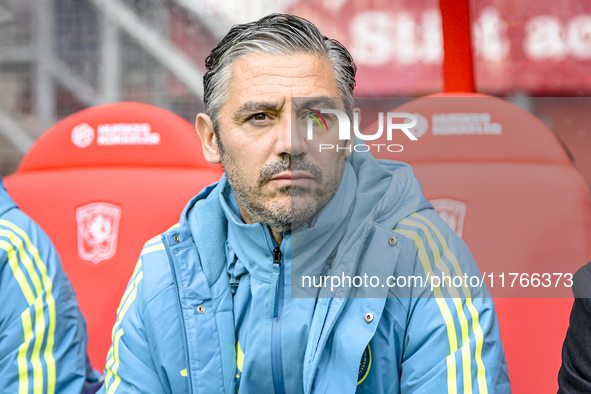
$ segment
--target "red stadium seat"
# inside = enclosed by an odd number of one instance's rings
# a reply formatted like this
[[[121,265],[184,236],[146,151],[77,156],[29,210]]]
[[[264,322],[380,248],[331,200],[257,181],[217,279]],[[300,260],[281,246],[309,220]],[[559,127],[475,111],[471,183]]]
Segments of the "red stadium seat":
[[[116,311],[143,245],[146,241],[177,223],[184,205],[205,186],[218,180],[222,173],[221,167],[207,163],[203,157],[200,140],[191,124],[173,113],[147,104],[125,102],[92,107],[69,116],[48,130],[34,145],[24,158],[17,172],[4,180],[7,190],[24,212],[30,215],[50,236],[61,257],[64,268],[76,291],[80,307],[87,320],[89,341],[88,350],[94,368],[102,370],[111,341],[111,330],[116,318]]]
[[[561,361],[561,347],[568,327],[573,295],[569,287],[562,286],[558,288],[510,287],[510,273],[573,273],[591,259],[591,195],[583,178],[575,169],[557,138],[542,122],[529,113],[504,100],[476,94],[442,94],[413,100],[392,111],[418,114],[419,123],[411,130],[419,139],[413,142],[400,131],[393,141],[370,141],[385,144],[399,143],[405,147],[401,153],[373,152],[376,157],[402,161],[410,163],[422,185],[425,197],[433,202],[437,210],[446,221],[468,244],[482,272],[495,274],[493,292],[514,393],[549,393],[558,391],[557,376]],[[378,121],[366,128],[368,134],[376,133]],[[505,287],[501,290],[499,274],[505,272]],[[552,287],[558,277],[553,276]]]

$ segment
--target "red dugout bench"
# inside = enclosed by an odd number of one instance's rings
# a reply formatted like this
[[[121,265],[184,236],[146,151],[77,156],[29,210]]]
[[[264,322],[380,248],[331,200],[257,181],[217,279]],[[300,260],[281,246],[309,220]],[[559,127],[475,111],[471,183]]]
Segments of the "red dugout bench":
[[[376,157],[403,161],[411,164],[422,185],[425,197],[434,203],[436,210],[469,246],[482,273],[494,273],[495,280],[493,292],[512,385],[514,393],[554,393],[558,390],[557,377],[561,361],[561,350],[568,326],[572,299],[570,287],[559,290],[529,286],[527,293],[517,287],[510,289],[510,273],[572,273],[591,260],[591,196],[586,182],[573,166],[560,142],[542,122],[529,113],[504,100],[476,94],[442,94],[414,100],[392,111],[418,114],[418,125],[411,130],[419,140],[411,141],[400,132],[395,141],[379,141],[375,143],[401,143],[405,149],[399,153],[373,153]],[[499,274],[505,272],[505,289],[500,291]],[[366,128],[370,135],[377,130],[377,122]]]
[[[200,140],[191,124],[173,113],[150,105],[137,103],[116,103],[89,108],[67,117],[48,130],[34,145],[24,158],[17,172],[5,179],[7,190],[24,212],[28,214],[48,233],[60,255],[63,266],[75,289],[80,307],[86,318],[89,338],[88,351],[93,366],[102,371],[111,342],[111,331],[116,318],[116,310],[144,243],[176,223],[185,204],[204,187],[218,180],[222,173],[221,167],[207,163],[203,157]]]

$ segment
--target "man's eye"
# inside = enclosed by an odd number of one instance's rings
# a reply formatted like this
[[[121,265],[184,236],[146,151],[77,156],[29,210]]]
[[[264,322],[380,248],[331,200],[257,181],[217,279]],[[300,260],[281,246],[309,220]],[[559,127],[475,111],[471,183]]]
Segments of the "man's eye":
[[[266,114],[262,113],[258,113],[251,116],[250,119],[256,121],[264,121],[268,118]]]

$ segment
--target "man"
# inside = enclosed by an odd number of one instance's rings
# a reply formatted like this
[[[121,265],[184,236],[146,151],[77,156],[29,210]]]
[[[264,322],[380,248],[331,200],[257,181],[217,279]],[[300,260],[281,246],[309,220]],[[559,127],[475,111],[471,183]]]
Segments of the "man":
[[[574,276],[572,289],[574,297],[574,301],[570,317],[570,324],[563,344],[562,353],[562,364],[558,374],[559,394],[582,393],[586,393],[591,392],[591,346],[590,342],[591,334],[591,262],[578,269]]]
[[[316,279],[323,273],[349,275],[376,270],[391,276],[423,277],[479,272],[465,244],[445,225],[420,192],[420,186],[408,165],[395,162],[378,162],[368,153],[351,152],[351,141],[340,141],[334,127],[336,119],[326,114],[324,127],[313,127],[314,139],[305,139],[307,118],[323,109],[338,109],[351,114],[356,67],[347,50],[337,42],[322,36],[313,24],[296,16],[273,14],[252,23],[234,26],[205,61],[208,71],[204,77],[204,100],[208,114],[199,114],[195,123],[208,162],[222,163],[226,172],[218,184],[208,187],[188,203],[177,226],[146,243],[120,306],[113,332],[113,344],[107,360],[104,393],[136,393],[368,393],[511,392],[493,301],[469,289],[414,287],[408,291],[387,290],[378,297],[365,287],[353,292],[350,285],[333,289],[326,287],[313,295],[299,281],[309,273]],[[319,144],[330,144],[339,148],[319,153]]]
[[[79,310],[74,292],[61,266],[60,259],[47,235],[27,216],[21,212],[9,196],[0,177],[0,299],[2,303],[0,310],[0,393],[82,393],[94,393],[98,387],[98,376],[90,367],[86,358],[86,328],[84,319]]]

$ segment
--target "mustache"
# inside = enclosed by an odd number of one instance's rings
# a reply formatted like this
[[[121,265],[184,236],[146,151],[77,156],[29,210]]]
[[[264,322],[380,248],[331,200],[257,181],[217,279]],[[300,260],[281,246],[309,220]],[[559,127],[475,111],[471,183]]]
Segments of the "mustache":
[[[293,157],[290,155],[285,155],[275,162],[267,165],[262,168],[259,174],[258,184],[261,186],[270,181],[274,176],[286,171],[305,171],[312,175],[317,181],[321,182],[323,176],[323,172],[318,166],[304,158],[297,156]]]

